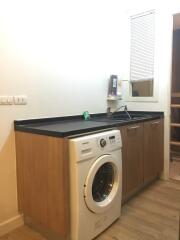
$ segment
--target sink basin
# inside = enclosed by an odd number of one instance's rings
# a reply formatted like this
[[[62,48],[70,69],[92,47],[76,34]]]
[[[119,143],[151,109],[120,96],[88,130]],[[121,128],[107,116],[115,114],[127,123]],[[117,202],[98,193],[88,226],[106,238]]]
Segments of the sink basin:
[[[118,122],[131,121],[140,119],[144,119],[148,117],[152,117],[150,115],[140,114],[130,114],[131,118],[128,118],[130,117],[126,114],[113,114],[115,115],[101,117],[92,119],[92,120],[99,121],[105,122],[103,121],[110,122]]]
[[[107,118],[115,120],[132,120],[145,118],[150,117],[150,115],[136,114],[130,114],[130,118],[127,114],[122,114],[120,115],[114,115],[107,117]]]
[[[90,120],[101,122],[124,122],[125,120],[124,119],[112,118],[107,117],[104,117],[100,118],[95,118]]]

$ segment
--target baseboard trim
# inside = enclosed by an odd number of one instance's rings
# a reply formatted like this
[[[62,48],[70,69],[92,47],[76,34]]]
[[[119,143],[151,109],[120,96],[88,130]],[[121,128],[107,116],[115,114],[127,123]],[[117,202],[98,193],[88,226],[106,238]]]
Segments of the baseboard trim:
[[[1,223],[0,224],[0,237],[19,227],[23,225],[24,224],[23,217],[22,215],[18,215]]]

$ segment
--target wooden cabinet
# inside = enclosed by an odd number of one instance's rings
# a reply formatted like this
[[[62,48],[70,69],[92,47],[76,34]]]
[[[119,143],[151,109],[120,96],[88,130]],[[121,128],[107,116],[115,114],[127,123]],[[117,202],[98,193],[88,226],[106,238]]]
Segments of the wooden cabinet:
[[[163,150],[164,143],[163,122],[162,118],[157,120],[149,121],[144,123],[144,180],[145,182],[150,180],[155,177],[158,173],[162,172],[163,168]]]
[[[121,131],[123,148],[122,147],[123,164],[123,168],[122,166],[123,172],[123,195],[125,195],[133,190],[142,184],[143,180],[143,123],[128,126],[120,128]]]
[[[25,222],[36,228],[42,233],[48,237],[55,239],[68,239],[70,230],[70,207],[69,184],[69,167],[68,140],[65,138],[59,138],[16,131],[17,176],[18,192],[18,197],[19,211],[23,213],[25,218]],[[147,182],[161,172],[163,168],[163,118],[151,121],[147,121],[143,123],[132,124],[120,127],[123,145],[122,152],[123,198],[126,199],[131,196]]]
[[[163,119],[156,119],[158,120],[148,121],[143,123],[139,123],[127,126],[121,127],[120,128],[122,139],[122,145],[123,143],[122,152],[122,166],[123,182],[122,191],[123,199],[131,195],[139,189],[146,183],[157,177],[157,176],[163,169],[163,155],[164,143],[163,145],[164,140],[163,131],[164,131],[163,124]]]
[[[69,232],[69,188],[68,165],[68,146],[66,138],[59,138],[34,134],[16,131],[16,147],[17,169],[18,204],[19,210],[24,214],[25,222],[37,229],[49,237],[56,239],[67,239]]]

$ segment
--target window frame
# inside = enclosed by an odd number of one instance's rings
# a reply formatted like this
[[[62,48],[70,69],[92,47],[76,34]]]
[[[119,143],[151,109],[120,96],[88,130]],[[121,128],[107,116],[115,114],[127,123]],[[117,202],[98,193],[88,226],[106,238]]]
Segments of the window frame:
[[[146,13],[151,12],[153,11],[155,15],[155,28],[154,33],[155,31],[155,37],[154,56],[154,67],[153,86],[153,96],[149,96],[145,97],[146,96],[139,97],[141,96],[136,97],[132,96],[132,84],[130,78],[130,55],[129,57],[129,74],[128,72],[129,79],[127,80],[123,80],[125,101],[134,102],[158,102],[158,96],[159,88],[158,90],[159,85],[157,73],[157,69],[156,48],[156,44],[157,26],[156,22],[157,20],[157,11],[153,10],[148,10],[140,12],[132,12],[128,14],[129,22],[128,28],[129,36],[129,50],[131,46],[131,18],[136,15],[142,15]],[[130,52],[128,53],[130,54]]]

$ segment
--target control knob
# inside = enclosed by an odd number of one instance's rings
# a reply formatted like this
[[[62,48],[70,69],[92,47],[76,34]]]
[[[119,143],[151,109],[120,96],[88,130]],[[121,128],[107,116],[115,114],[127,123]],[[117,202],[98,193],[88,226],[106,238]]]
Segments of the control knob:
[[[106,140],[102,138],[100,141],[100,145],[102,148],[106,146]]]

